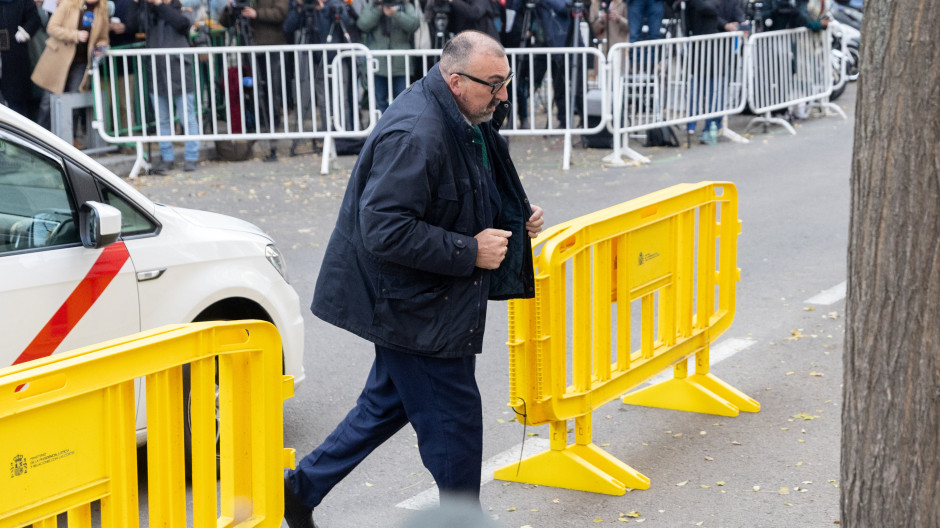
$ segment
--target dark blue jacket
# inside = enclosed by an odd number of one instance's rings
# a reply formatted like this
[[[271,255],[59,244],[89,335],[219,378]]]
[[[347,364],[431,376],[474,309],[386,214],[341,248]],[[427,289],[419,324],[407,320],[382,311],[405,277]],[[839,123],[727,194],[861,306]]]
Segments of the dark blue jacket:
[[[509,156],[508,145],[487,122],[482,127],[501,202],[497,219],[489,197],[488,178],[483,171],[480,147],[471,141],[471,128],[461,114],[436,64],[426,76],[396,98],[367,140],[354,167],[320,271],[311,309],[316,316],[377,344],[402,351],[441,357],[458,357],[481,352],[487,300],[534,296],[531,244],[523,226],[531,213],[529,203]],[[473,236],[489,226],[512,231],[508,254],[497,271],[476,268],[477,241]]]

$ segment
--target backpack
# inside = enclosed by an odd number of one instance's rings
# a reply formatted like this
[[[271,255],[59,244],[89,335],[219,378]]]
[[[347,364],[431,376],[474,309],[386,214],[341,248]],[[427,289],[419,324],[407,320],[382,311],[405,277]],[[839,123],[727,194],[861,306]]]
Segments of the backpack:
[[[646,130],[646,139],[643,147],[656,147],[660,146],[673,147],[680,147],[680,142],[673,128],[673,127],[667,126],[657,128]]]

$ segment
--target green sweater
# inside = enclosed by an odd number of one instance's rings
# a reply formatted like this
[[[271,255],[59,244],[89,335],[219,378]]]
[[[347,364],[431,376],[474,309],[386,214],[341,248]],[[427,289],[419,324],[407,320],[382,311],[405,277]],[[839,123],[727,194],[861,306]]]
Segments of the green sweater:
[[[403,2],[392,17],[385,17],[382,7],[370,3],[365,6],[359,16],[357,26],[363,33],[367,46],[374,50],[403,50],[412,49],[412,35],[418,29],[420,22],[419,16],[414,6],[407,2]],[[391,76],[400,76],[405,74],[405,57],[393,57]],[[385,77],[389,76],[387,59],[379,58],[377,75]]]

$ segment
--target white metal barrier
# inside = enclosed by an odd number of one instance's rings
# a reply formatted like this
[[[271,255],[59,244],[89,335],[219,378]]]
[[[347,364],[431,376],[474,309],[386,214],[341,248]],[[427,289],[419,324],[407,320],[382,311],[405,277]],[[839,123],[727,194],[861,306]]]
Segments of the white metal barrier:
[[[166,141],[238,141],[318,138],[324,140],[323,172],[327,170],[332,138],[367,136],[374,125],[374,111],[363,122],[357,110],[361,103],[360,82],[367,85],[366,94],[373,94],[373,76],[360,69],[358,58],[370,56],[368,48],[360,44],[337,45],[237,46],[164,49],[141,49],[110,50],[94,74],[93,84],[96,98],[95,128],[106,141],[114,143],[132,142],[137,144],[138,159],[131,173],[132,178],[145,166],[141,144]],[[183,78],[187,86],[187,97],[177,96]],[[102,95],[102,82],[110,96],[106,107]],[[167,104],[158,104],[153,94],[160,94]],[[180,129],[170,123],[179,118]],[[376,107],[370,96],[369,109]],[[125,101],[122,115],[120,100]]]
[[[365,138],[381,115],[376,108],[375,79],[381,60],[389,67],[393,61],[404,60],[407,83],[422,77],[437,61],[441,50],[370,50],[361,44],[328,44],[322,45],[203,47],[199,48],[111,50],[93,76],[97,115],[93,125],[107,142],[136,142],[138,155],[131,178],[145,166],[141,144],[165,141],[227,141],[319,138],[323,140],[322,173],[328,173],[334,138]],[[506,49],[514,78],[508,89],[514,109],[500,132],[505,135],[558,136],[564,137],[563,169],[569,169],[573,135],[594,134],[609,127],[614,137],[613,152],[604,161],[621,166],[625,155],[640,163],[650,161],[625,145],[630,133],[741,113],[749,101],[754,113],[765,113],[764,120],[793,128],[769,115],[774,109],[827,98],[832,86],[830,35],[801,29],[756,34],[745,41],[741,32],[613,45],[606,57],[595,47]],[[192,84],[193,100],[170,98],[165,109],[154,103],[153,93],[167,94],[181,78]],[[601,113],[597,123],[587,118],[587,103],[591,89],[600,91]],[[724,125],[721,132],[735,141],[748,142]],[[390,102],[393,98],[392,77],[385,78]],[[179,118],[180,130],[166,123],[171,116]],[[120,112],[121,99],[129,110]],[[104,106],[103,88],[109,101]]]
[[[625,145],[629,133],[661,127],[688,123],[740,113],[745,108],[744,47],[744,34],[739,32],[712,35],[638,42],[631,44],[617,44],[608,52],[608,61],[612,70],[612,131],[614,135],[614,152],[604,160],[617,166],[623,164],[622,154],[638,162],[649,163],[648,159]],[[739,142],[747,142],[725,126],[721,132]]]
[[[797,133],[787,120],[771,116],[772,111],[803,103],[813,103],[834,111],[846,119],[845,115],[839,107],[828,102],[828,97],[833,89],[831,35],[829,31],[813,32],[805,28],[793,29],[758,33],[750,38],[747,43],[748,61],[748,101],[753,112],[758,115],[748,127],[758,122],[780,124],[792,134]]]

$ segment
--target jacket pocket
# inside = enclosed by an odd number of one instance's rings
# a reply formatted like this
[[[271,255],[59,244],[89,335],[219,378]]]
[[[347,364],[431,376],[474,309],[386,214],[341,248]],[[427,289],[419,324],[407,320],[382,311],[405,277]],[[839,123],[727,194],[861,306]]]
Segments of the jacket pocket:
[[[373,314],[372,332],[385,341],[404,348],[427,352],[440,350],[446,346],[450,334],[453,303],[450,294],[450,284],[437,279],[425,280],[415,277],[406,278],[388,274],[382,274],[378,276],[376,303]]]

